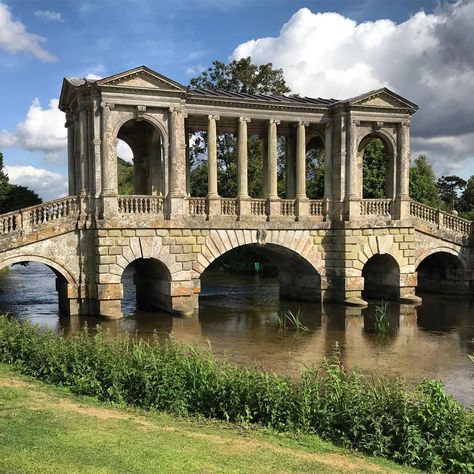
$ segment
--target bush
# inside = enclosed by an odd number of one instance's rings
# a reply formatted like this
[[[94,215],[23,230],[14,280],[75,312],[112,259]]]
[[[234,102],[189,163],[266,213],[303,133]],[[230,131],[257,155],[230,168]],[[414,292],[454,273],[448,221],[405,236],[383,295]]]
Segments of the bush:
[[[162,344],[155,341],[150,344],[141,340],[108,341],[102,332],[92,335],[86,330],[69,338],[51,331],[44,332],[30,324],[20,324],[0,316],[0,361],[16,365],[22,372],[54,384],[66,386],[76,393],[95,396],[105,401],[167,411],[183,415],[195,414],[244,423],[256,423],[279,430],[314,433],[337,444],[391,459],[426,470],[449,472],[474,472],[474,415],[445,393],[439,382],[426,381],[409,393],[402,380],[362,376],[358,371],[347,372],[340,364],[337,352],[319,368],[305,370],[298,382],[271,373],[237,367],[225,362],[219,362],[209,353],[204,354],[194,349],[172,341]]]

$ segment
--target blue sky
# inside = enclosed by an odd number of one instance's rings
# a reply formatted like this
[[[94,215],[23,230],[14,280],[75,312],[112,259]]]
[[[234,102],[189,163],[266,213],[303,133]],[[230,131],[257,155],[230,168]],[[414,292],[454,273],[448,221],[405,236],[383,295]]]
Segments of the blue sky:
[[[63,77],[92,75],[103,77],[143,64],[184,84],[215,59],[224,60],[250,55],[259,63],[271,61],[284,69],[286,79],[293,90],[304,95],[347,97],[385,84],[421,106],[413,122],[412,151],[427,153],[438,173],[474,174],[474,118],[465,96],[474,97],[474,54],[472,50],[474,10],[473,1],[445,2],[426,0],[326,0],[322,1],[250,0],[200,0],[146,1],[104,0],[87,2],[55,1],[0,0],[0,146],[12,181],[31,186],[47,199],[64,193],[66,168],[62,116],[56,111],[54,99],[58,99]]]

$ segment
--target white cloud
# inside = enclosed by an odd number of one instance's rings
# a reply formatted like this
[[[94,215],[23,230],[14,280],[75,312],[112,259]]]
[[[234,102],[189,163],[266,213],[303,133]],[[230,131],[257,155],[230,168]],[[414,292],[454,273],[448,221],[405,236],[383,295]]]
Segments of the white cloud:
[[[4,130],[0,132],[0,146],[5,147],[18,147],[33,151],[42,151],[50,156],[64,150],[67,146],[67,131],[65,127],[65,114],[58,109],[58,99],[51,99],[47,108],[42,108],[39,99],[35,98],[28,110],[24,121],[18,123],[14,131],[8,131]]]
[[[13,19],[10,8],[6,5],[0,2],[0,48],[12,53],[29,53],[33,55],[37,58],[44,61],[55,61],[57,58],[42,47],[41,44],[45,39],[35,34],[27,32],[25,26],[21,21]]]
[[[186,69],[185,74],[189,77],[197,76],[201,74],[202,72],[206,70],[206,67],[200,64],[196,64],[196,65],[191,66]]]
[[[92,80],[98,80],[102,79],[102,76],[97,75],[93,73],[89,73],[85,75],[85,79]]]
[[[9,177],[9,181],[13,184],[25,186],[33,190],[45,201],[54,199],[68,195],[68,181],[66,177],[58,173],[56,173],[40,168],[36,168],[32,166],[5,166],[5,170]]]
[[[131,163],[133,159],[133,152],[129,145],[127,143],[120,139],[118,139],[117,144],[117,156],[121,158],[126,161]]]
[[[36,10],[35,12],[34,10],[34,15],[38,18],[46,22],[58,22],[63,23],[64,21],[60,12],[53,11],[47,10]]]
[[[232,58],[237,59],[250,55],[256,64],[272,62],[275,67],[283,68],[285,78],[292,91],[307,96],[344,99],[377,88],[386,86],[419,105],[420,110],[413,119],[413,144],[419,146],[415,139],[443,137],[443,144],[431,141],[429,157],[434,161],[440,158],[444,150],[444,165],[452,169],[472,155],[468,147],[455,145],[458,140],[466,140],[466,135],[474,130],[474,115],[472,111],[472,100],[474,89],[474,0],[461,0],[455,3],[445,3],[431,14],[419,12],[404,22],[397,24],[390,20],[358,23],[337,13],[314,13],[305,7],[296,12],[283,27],[276,38],[262,38],[249,41],[240,45],[234,50]]]

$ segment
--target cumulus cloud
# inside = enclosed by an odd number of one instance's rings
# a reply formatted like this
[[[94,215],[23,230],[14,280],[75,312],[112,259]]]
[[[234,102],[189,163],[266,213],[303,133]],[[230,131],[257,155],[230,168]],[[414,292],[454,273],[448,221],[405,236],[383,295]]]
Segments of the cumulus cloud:
[[[29,53],[41,60],[46,61],[53,61],[57,59],[56,57],[44,49],[40,44],[46,40],[40,36],[28,32],[22,22],[13,18],[10,8],[6,5],[0,2],[0,49],[3,49],[10,53]]]
[[[68,181],[66,177],[58,173],[53,172],[40,168],[36,168],[32,166],[5,166],[5,170],[9,177],[9,181],[13,184],[25,186],[33,190],[45,201],[54,199],[68,195]]]
[[[18,147],[33,151],[41,151],[50,156],[54,156],[65,149],[67,145],[67,131],[64,125],[65,121],[64,113],[58,109],[59,99],[51,99],[47,108],[43,108],[40,103],[39,99],[35,98],[29,108],[24,121],[18,123],[14,131],[8,131],[4,130],[0,132],[0,146],[5,147]]]
[[[412,130],[414,150],[419,151],[427,150],[431,160],[444,160],[444,168],[456,169],[460,163],[474,156],[473,147],[456,143],[465,139],[474,129],[474,118],[471,99],[474,93],[474,1],[462,0],[455,3],[445,3],[430,14],[421,11],[400,24],[384,19],[360,23],[336,13],[313,13],[307,8],[300,9],[284,24],[278,37],[255,39],[239,45],[233,52],[232,59],[250,56],[256,64],[272,62],[275,67],[283,68],[285,78],[292,91],[303,95],[330,98],[348,98],[376,88],[386,86],[419,105],[421,110],[414,117]]]
[[[35,12],[34,10],[34,15],[38,18],[46,22],[58,22],[63,23],[64,21],[60,12],[53,11],[47,10],[36,10]]]

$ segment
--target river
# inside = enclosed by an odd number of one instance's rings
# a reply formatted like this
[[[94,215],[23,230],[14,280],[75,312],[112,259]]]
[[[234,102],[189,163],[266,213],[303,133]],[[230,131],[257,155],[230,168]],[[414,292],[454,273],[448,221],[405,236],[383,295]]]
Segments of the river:
[[[377,335],[374,330],[374,315],[376,303],[363,310],[336,305],[282,301],[278,300],[278,283],[276,279],[258,276],[217,273],[204,274],[199,308],[194,317],[184,318],[173,316],[163,312],[141,312],[135,310],[135,297],[131,273],[124,275],[125,296],[123,306],[125,318],[117,321],[106,321],[93,317],[64,317],[59,315],[54,273],[42,264],[30,263],[27,267],[15,265],[0,276],[0,311],[9,313],[20,320],[29,320],[41,326],[72,333],[86,324],[90,326],[100,325],[108,330],[111,337],[119,337],[126,333],[148,338],[156,331],[162,339],[172,336],[177,340],[203,347],[210,347],[215,354],[236,363],[255,366],[293,377],[297,375],[303,367],[318,364],[333,351],[334,345],[338,343],[343,364],[348,368],[358,367],[364,371],[393,376],[401,375],[412,385],[426,378],[441,380],[448,391],[466,406],[474,405],[474,364],[467,358],[467,353],[474,353],[474,298],[423,294],[423,304],[418,307],[394,304],[389,305],[390,322],[394,330],[387,336]],[[301,311],[303,320],[309,331],[279,330],[275,322],[277,313],[283,314],[288,309],[294,312]]]

